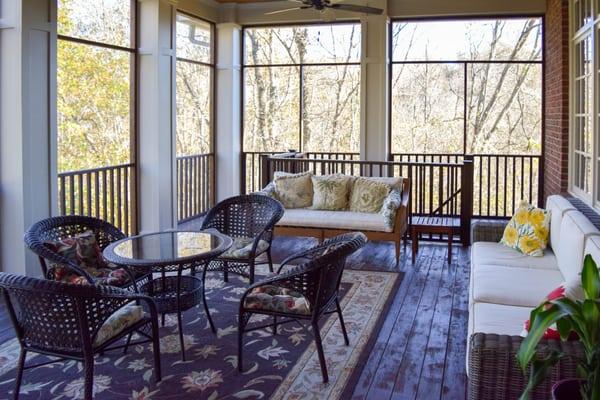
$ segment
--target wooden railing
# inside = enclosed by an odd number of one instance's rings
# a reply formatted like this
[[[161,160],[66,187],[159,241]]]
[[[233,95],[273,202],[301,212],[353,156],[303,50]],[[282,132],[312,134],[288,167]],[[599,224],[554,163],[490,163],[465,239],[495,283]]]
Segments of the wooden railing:
[[[542,194],[540,189],[541,169],[541,155],[481,154],[472,155],[474,165],[473,200],[473,211],[474,217],[483,218],[506,218],[512,215],[518,202],[522,199],[542,207]],[[396,153],[392,155],[392,161],[433,162],[461,162],[465,156],[461,154],[426,154]]]
[[[215,169],[214,164],[215,162],[213,153],[207,153],[189,156],[177,157],[177,183],[178,199],[177,208],[178,222],[183,222],[201,215],[206,212],[214,205],[215,199]]]
[[[283,149],[282,151],[270,152],[241,152],[241,172],[240,193],[250,193],[261,189],[261,178],[262,174],[261,165],[261,156],[271,156],[271,155],[285,152]],[[359,153],[349,152],[305,152],[304,154],[311,159],[338,160],[358,160],[360,157]]]
[[[274,171],[298,172],[309,171],[316,175],[339,173],[356,176],[378,177],[376,176],[409,178],[411,194],[409,201],[409,212],[413,215],[434,215],[460,217],[461,221],[461,240],[465,243],[469,243],[469,232],[473,206],[473,159],[469,156],[464,156],[460,162],[454,162],[370,161],[319,159],[280,158],[264,155],[261,159],[261,187],[266,186],[273,178]]]
[[[135,215],[135,186],[134,165],[132,163],[61,173],[58,174],[58,204],[61,215],[74,215],[72,214],[91,216],[105,220],[113,224],[128,235],[134,232],[136,228]]]

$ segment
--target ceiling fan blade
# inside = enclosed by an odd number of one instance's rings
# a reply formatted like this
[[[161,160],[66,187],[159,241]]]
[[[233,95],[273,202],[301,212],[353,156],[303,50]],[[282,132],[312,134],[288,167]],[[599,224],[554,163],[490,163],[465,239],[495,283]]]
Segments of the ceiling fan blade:
[[[382,15],[383,11],[382,9],[372,7],[356,5],[348,4],[336,4],[332,4],[327,6],[334,9],[362,13]]]
[[[264,15],[272,15],[289,12],[292,11],[300,10],[308,8],[312,8],[310,7],[305,6],[301,7],[298,7],[274,11],[265,13]]]

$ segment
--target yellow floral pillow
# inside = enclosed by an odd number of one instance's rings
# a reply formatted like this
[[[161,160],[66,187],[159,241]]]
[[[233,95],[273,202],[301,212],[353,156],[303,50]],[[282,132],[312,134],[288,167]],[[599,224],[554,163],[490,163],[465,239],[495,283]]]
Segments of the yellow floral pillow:
[[[547,246],[548,242],[550,219],[550,211],[538,208],[523,201],[519,203],[515,213],[505,229],[501,242],[502,244],[515,249],[527,255],[538,257],[543,256],[544,250]]]

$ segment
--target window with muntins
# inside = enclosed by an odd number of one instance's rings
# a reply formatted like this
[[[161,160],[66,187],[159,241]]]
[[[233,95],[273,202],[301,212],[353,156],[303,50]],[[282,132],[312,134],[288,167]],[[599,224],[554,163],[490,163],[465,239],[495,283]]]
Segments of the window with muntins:
[[[570,25],[571,39],[570,52],[571,56],[570,71],[570,88],[571,92],[570,113],[570,155],[569,159],[570,191],[590,204],[597,207],[600,202],[600,132],[600,103],[596,100],[600,92],[600,49],[599,45],[600,31],[600,2],[596,0],[572,0],[570,4]]]

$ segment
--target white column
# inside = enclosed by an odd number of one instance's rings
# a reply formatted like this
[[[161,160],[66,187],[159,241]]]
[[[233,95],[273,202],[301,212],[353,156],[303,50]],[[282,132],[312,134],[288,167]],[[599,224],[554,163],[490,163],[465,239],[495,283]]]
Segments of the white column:
[[[361,22],[362,41],[361,78],[361,159],[378,161],[386,160],[388,140],[388,115],[387,97],[388,93],[387,42],[387,36],[388,18],[386,14],[387,0],[374,0],[369,3],[370,6],[384,9],[383,15],[372,15],[362,17]]]
[[[0,116],[0,268],[6,272],[33,275],[40,275],[38,260],[24,245],[23,233],[35,221],[48,217],[56,207],[55,181],[56,177],[56,164],[54,155],[56,132],[55,93],[56,45],[56,3],[52,0],[11,0],[0,2]]]
[[[139,24],[139,96],[137,152],[138,178],[138,207],[139,227],[141,233],[172,228],[177,225],[176,210],[176,194],[175,133],[174,95],[175,81],[174,71],[176,59],[172,29],[174,22],[174,8],[169,2],[158,0],[139,0],[139,20],[144,22]]]
[[[240,58],[241,34],[241,27],[233,23],[217,24],[217,72],[216,76],[217,100],[216,109],[217,113],[215,141],[217,184],[217,201],[240,193],[240,165],[242,145],[241,140],[241,62]]]

